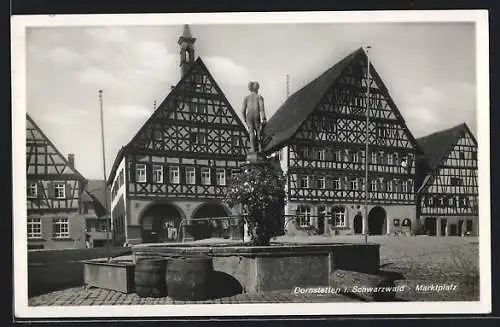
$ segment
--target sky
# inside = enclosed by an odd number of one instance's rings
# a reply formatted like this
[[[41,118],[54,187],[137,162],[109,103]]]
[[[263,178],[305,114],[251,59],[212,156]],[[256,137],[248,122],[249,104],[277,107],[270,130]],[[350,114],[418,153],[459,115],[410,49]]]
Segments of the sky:
[[[384,82],[413,135],[417,138],[465,122],[476,135],[476,56],[475,29],[473,23],[351,23],[241,24],[191,25],[197,57],[201,57],[235,110],[240,115],[242,99],[247,93],[247,81],[254,80],[260,83],[259,93],[265,98],[266,112],[269,119],[286,98],[286,75],[289,75],[291,93],[295,92],[357,48],[371,45],[370,56],[372,64]],[[76,169],[88,179],[103,179],[103,173],[98,90],[103,89],[104,126],[107,170],[108,174],[119,149],[130,141],[154,110],[154,102],[161,103],[180,78],[178,39],[183,29],[182,25],[153,26],[29,27],[26,37],[26,110],[64,156],[74,152]]]

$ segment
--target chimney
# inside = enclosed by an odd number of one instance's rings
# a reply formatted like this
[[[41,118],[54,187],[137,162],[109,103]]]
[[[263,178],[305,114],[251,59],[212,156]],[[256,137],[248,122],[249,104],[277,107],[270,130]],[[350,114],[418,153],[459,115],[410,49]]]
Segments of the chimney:
[[[75,155],[73,154],[68,154],[68,162],[70,167],[74,168],[75,160]]]

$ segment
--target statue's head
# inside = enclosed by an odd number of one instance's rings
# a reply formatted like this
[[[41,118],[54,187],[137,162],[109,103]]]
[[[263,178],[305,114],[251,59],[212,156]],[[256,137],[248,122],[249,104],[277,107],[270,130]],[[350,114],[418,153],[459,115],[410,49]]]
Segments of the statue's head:
[[[257,92],[259,89],[259,83],[257,82],[252,81],[248,83],[248,89],[252,92]]]

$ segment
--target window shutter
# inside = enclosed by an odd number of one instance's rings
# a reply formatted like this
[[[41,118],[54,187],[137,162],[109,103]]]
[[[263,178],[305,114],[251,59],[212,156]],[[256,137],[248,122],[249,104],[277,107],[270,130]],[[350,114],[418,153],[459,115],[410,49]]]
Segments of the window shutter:
[[[130,180],[133,182],[137,181],[136,180],[136,167],[135,162],[132,162],[130,165]]]
[[[44,196],[44,186],[42,182],[37,182],[37,197],[39,198],[43,198]]]
[[[164,174],[163,179],[164,177],[164,182],[165,184],[169,184],[170,182],[170,170],[168,165],[165,165],[164,168]]]
[[[332,189],[333,185],[333,182],[331,177],[325,177],[325,188],[328,189]]]
[[[201,167],[195,167],[195,184],[197,185],[201,185]]]
[[[210,179],[211,185],[216,185],[216,169],[211,167],[210,169],[209,167],[210,171]]]
[[[48,187],[48,192],[47,197],[50,198],[55,198],[54,185],[54,183],[53,182],[49,182]]]
[[[185,166],[179,166],[179,180],[180,184],[186,184],[186,173]]]
[[[69,199],[73,198],[72,188],[70,183],[66,183],[65,190],[66,194],[66,198]]]
[[[146,174],[146,182],[148,183],[152,183],[153,181],[153,171],[152,173],[153,168],[153,164],[151,163],[147,163],[145,164]]]

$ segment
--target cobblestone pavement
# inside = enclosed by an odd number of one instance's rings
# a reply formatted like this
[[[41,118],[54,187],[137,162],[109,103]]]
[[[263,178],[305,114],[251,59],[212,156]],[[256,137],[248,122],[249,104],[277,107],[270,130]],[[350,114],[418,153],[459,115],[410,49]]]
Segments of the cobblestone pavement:
[[[338,294],[327,294],[323,295],[317,294],[294,294],[292,290],[287,290],[277,291],[255,294],[239,294],[234,296],[223,298],[204,301],[177,301],[168,297],[156,298],[141,298],[136,293],[126,294],[111,290],[81,286],[52,292],[29,298],[28,302],[29,306],[53,306],[106,305],[144,305],[167,304],[185,304],[198,303],[217,304],[260,303],[291,303],[332,302],[358,302],[363,300]]]

